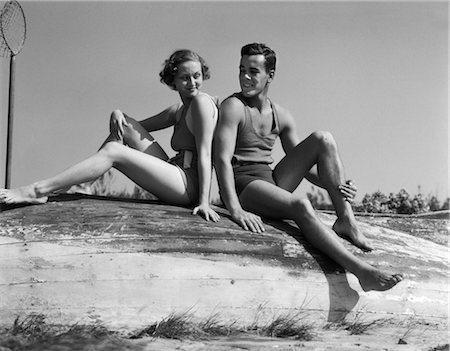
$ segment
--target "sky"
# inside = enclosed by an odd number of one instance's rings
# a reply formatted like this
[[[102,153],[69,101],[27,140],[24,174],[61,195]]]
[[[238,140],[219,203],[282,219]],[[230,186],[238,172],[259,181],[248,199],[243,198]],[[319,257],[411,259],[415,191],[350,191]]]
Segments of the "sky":
[[[27,19],[27,39],[23,49],[16,58],[15,108],[13,134],[12,187],[21,186],[52,175],[94,153],[108,134],[111,110],[120,109],[139,120],[146,118],[179,101],[178,95],[159,82],[159,72],[165,59],[176,49],[189,48],[201,54],[211,66],[212,77],[204,83],[204,90],[222,100],[239,89],[238,70],[241,46],[250,42],[264,42],[276,51],[278,60],[276,75],[268,93],[272,100],[288,108],[295,117],[300,138],[304,138],[317,129],[330,131],[336,139],[348,178],[353,179],[358,188],[358,201],[366,194],[379,190],[387,194],[404,188],[413,195],[420,191],[443,199],[448,196],[449,179],[448,70],[448,1],[327,1],[192,1],[136,2],[114,1],[20,1]],[[0,188],[3,184],[5,168],[7,103],[9,59],[0,57],[1,107],[0,130]],[[170,149],[171,129],[153,133],[169,155],[175,154]],[[276,144],[275,161],[282,159],[281,146]],[[310,191],[312,185],[305,183],[300,191]]]

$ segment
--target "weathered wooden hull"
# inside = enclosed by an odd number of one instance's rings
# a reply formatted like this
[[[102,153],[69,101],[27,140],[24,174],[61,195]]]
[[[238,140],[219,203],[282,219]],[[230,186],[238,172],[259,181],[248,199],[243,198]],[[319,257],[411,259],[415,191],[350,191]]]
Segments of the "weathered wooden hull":
[[[294,310],[302,310],[314,321],[335,321],[355,313],[365,320],[387,318],[403,321],[410,319],[423,320],[442,327],[448,320],[449,286],[448,247],[395,231],[361,223],[361,228],[374,243],[375,249],[372,253],[364,253],[346,242],[348,249],[375,266],[405,275],[405,280],[387,292],[363,292],[356,278],[319,253],[306,242],[296,227],[287,222],[268,222],[264,234],[255,234],[241,230],[221,208],[222,220],[215,224],[191,215],[189,209],[152,202],[133,202],[106,200],[93,197],[69,198],[60,197],[58,201],[50,202],[44,205],[21,207],[0,212],[0,303],[1,323],[10,325],[15,318],[33,313],[44,313],[52,323],[70,324],[100,321],[111,328],[133,330],[153,323],[173,312],[189,311],[199,317],[206,317],[217,312],[223,320],[237,320],[244,323]],[[321,220],[331,226],[336,217],[320,213]]]

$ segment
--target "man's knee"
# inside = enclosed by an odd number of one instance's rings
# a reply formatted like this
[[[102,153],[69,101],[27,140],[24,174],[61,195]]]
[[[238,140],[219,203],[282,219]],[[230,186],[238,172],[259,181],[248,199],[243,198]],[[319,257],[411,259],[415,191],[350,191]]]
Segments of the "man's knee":
[[[316,131],[311,134],[312,138],[322,147],[328,150],[332,149],[333,150],[337,149],[337,145],[335,140],[333,136],[330,132],[326,131]]]
[[[315,211],[311,203],[307,198],[294,195],[292,201],[292,207],[296,215],[296,216],[300,216],[302,218],[307,219],[305,218],[310,218],[315,215]]]

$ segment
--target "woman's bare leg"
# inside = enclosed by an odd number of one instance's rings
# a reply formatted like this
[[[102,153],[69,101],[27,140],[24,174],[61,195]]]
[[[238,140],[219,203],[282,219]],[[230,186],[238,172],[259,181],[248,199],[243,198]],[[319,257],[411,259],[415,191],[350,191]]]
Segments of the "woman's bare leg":
[[[167,156],[157,143],[153,139],[150,134],[143,129],[138,122],[128,119],[129,125],[125,128],[123,140],[119,140],[110,134],[97,153],[55,176],[20,188],[9,190],[4,189],[0,190],[0,202],[9,203],[42,203],[47,201],[47,195],[59,190],[78,184],[93,181],[105,173],[113,167],[117,169],[139,185],[152,193],[162,200],[172,203],[184,205],[190,203],[187,195],[183,175],[177,167],[166,162]]]
[[[132,118],[125,116],[127,123],[123,128],[125,132],[121,138],[115,135],[111,134],[107,138],[100,148],[108,142],[112,141],[116,141],[123,144],[128,146],[134,149],[159,158],[165,161],[169,159],[165,152],[148,131],[145,130],[141,125],[141,124]]]
[[[116,142],[108,142],[95,154],[55,176],[18,189],[0,191],[0,201],[7,203],[41,203],[46,201],[47,195],[70,186],[95,180],[113,167],[119,170],[136,183],[162,200],[176,204],[185,205],[189,203],[189,199],[187,195],[182,174],[178,168],[158,158],[133,149]]]
[[[267,218],[290,219],[294,220],[299,227],[306,238],[311,244],[343,267],[357,276],[364,291],[375,290],[388,290],[397,284],[403,277],[399,274],[390,274],[382,271],[368,264],[357,257],[347,250],[338,237],[335,232],[323,224],[317,216],[310,202],[278,187],[263,181],[257,180],[250,183],[241,194],[239,198],[244,209]]]
[[[338,218],[333,226],[333,230],[341,236],[347,237],[358,247],[366,251],[372,250],[369,240],[362,234],[357,226],[356,220],[350,203],[347,202],[340,192],[339,185],[345,183],[345,177],[343,165],[338,153],[337,145],[332,135],[327,132],[315,132],[303,141],[279,162],[274,171],[274,175],[278,186],[290,192],[294,191],[312,167],[317,164],[318,175],[321,182],[329,194],[336,212]]]

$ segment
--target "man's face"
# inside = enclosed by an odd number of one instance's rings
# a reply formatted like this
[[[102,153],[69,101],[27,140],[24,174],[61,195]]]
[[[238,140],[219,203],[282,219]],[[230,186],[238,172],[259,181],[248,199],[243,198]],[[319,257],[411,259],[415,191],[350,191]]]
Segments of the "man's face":
[[[239,69],[239,80],[242,92],[245,97],[251,97],[256,96],[262,92],[266,88],[268,84],[272,79],[273,74],[266,72],[265,65],[265,57],[261,54],[256,55],[246,55],[241,58]]]

